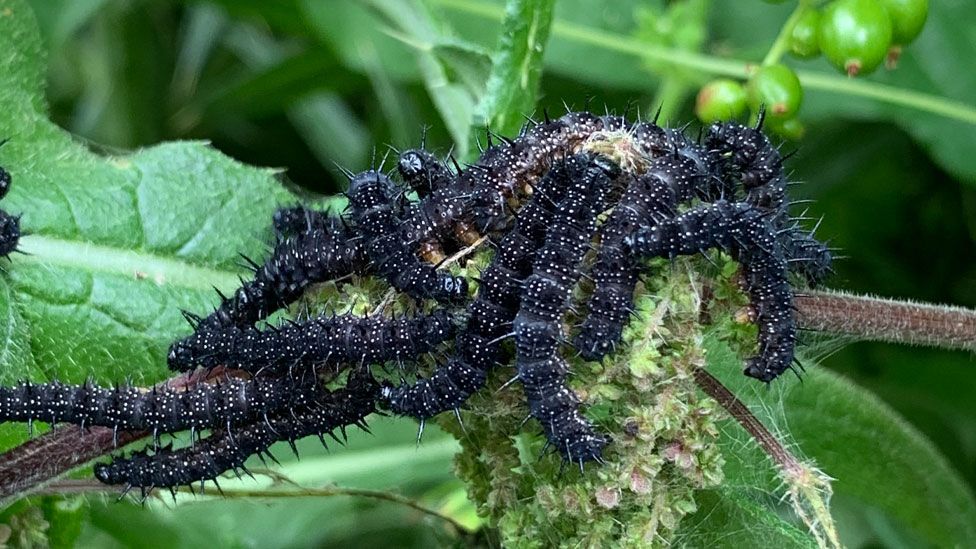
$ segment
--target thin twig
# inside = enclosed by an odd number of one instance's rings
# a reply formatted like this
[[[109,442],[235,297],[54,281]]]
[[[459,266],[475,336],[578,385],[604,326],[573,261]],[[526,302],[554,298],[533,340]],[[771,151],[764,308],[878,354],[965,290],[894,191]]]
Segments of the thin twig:
[[[297,488],[242,489],[223,487],[220,493],[224,498],[283,498],[348,496],[375,499],[406,506],[425,514],[447,522],[459,533],[468,533],[468,529],[455,519],[436,510],[426,507],[414,500],[399,494],[378,490],[339,487],[309,488],[293,485]],[[58,480],[37,490],[37,494],[73,494],[115,492],[116,488],[89,480],[71,479]],[[186,487],[179,487],[177,491],[189,494],[190,490]]]
[[[959,307],[893,300],[864,295],[855,295],[837,291],[830,290],[805,292],[796,297],[797,318],[800,328],[842,335],[849,335],[865,340],[932,346],[942,348],[976,351],[976,310]]]
[[[468,246],[460,250],[451,256],[444,260],[440,266],[442,268],[452,265],[461,259],[477,251],[480,247],[487,239],[487,235],[483,235]]]
[[[486,240],[488,236],[482,236],[468,246],[460,250],[440,263],[437,269],[444,269],[456,263],[461,259],[475,252]],[[397,294],[395,288],[390,288],[383,297],[380,302],[370,314],[375,316],[385,311],[394,300]]]

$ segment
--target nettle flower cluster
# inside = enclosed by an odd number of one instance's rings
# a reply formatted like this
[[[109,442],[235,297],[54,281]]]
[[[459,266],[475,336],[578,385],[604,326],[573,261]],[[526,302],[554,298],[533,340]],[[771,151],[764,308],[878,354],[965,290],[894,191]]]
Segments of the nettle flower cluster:
[[[710,405],[696,396],[690,372],[703,364],[698,323],[701,295],[693,291],[695,272],[662,278],[668,260],[724,249],[718,260],[739,264],[738,282],[749,298],[751,319],[758,327],[757,353],[745,361],[744,374],[766,383],[793,367],[796,330],[791,279],[814,285],[830,272],[830,252],[790,216],[782,156],[760,129],[727,122],[714,124],[695,140],[681,130],[612,115],[570,112],[557,119],[531,123],[514,139],[498,138],[472,165],[448,165],[423,149],[404,151],[397,161],[400,183],[378,169],[349,175],[348,211],[339,216],[296,207],[275,214],[276,246],[264,264],[253,263],[254,276],[206,317],[186,314],[195,332],[172,344],[167,361],[174,371],[220,370],[217,380],[178,390],[26,383],[0,389],[0,420],[63,422],[153,433],[153,447],[94,466],[99,481],[147,491],[215,479],[225,471],[246,472],[245,459],[266,453],[272,443],[342,433],[379,409],[424,421],[471,406],[464,420],[477,436],[461,436],[465,450],[458,460],[463,477],[493,479],[490,484],[472,485],[473,494],[504,528],[523,528],[531,516],[518,485],[510,482],[527,450],[558,452],[558,465],[600,462],[584,474],[602,481],[585,494],[578,485],[551,486],[538,494],[551,516],[576,517],[594,505],[609,509],[624,506],[621,489],[639,496],[628,504],[657,515],[641,528],[671,528],[691,504],[654,507],[660,494],[651,488],[665,468],[677,469],[686,489],[671,495],[688,502],[691,488],[715,484],[721,476]],[[314,285],[330,282],[341,288],[364,287],[371,278],[395,296],[401,315],[326,315],[270,326],[264,320],[297,301]],[[190,430],[194,444],[183,448],[159,447],[159,434]],[[542,450],[518,431],[541,428],[546,443]],[[486,394],[484,388],[518,383],[523,389]],[[570,384],[575,374],[593,382],[584,386]]]

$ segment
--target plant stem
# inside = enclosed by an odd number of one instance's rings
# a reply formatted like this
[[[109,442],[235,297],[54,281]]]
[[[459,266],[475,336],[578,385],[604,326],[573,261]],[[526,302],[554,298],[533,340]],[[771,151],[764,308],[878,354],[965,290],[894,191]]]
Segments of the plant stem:
[[[298,486],[294,488],[251,489],[222,488],[219,493],[224,498],[251,498],[256,499],[348,496],[375,499],[403,505],[446,522],[458,533],[468,533],[468,528],[450,516],[422,505],[416,501],[399,494],[378,490],[339,487],[309,488]],[[66,479],[57,481],[37,491],[38,494],[75,494],[111,492],[116,488],[88,480]],[[191,494],[188,487],[178,487],[177,492]]]
[[[715,400],[740,424],[759,445],[764,452],[774,462],[786,484],[787,494],[794,511],[807,526],[820,548],[842,548],[829,508],[829,501],[832,491],[830,487],[830,479],[812,465],[804,463],[790,452],[752,413],[747,406],[716,378],[702,368],[696,368],[693,373],[696,384],[702,391]]]
[[[866,340],[932,346],[947,349],[958,349],[976,351],[976,310],[950,306],[900,301],[828,290],[824,291],[812,291],[797,295],[796,302],[798,323],[800,328],[842,335],[850,335],[862,340]]]
[[[797,471],[801,469],[801,463],[751,412],[746,405],[716,378],[702,368],[696,368],[693,373],[696,383],[702,391],[715,400],[747,431],[779,468],[789,471]]]
[[[805,12],[809,5],[809,0],[800,0],[797,6],[784,24],[777,37],[762,61],[762,65],[766,66],[778,63],[787,50],[790,37],[795,26],[801,15]]]

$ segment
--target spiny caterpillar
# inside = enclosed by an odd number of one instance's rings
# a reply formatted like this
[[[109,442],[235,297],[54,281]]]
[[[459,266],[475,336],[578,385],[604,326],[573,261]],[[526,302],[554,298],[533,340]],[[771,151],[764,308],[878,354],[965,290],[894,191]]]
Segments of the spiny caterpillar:
[[[31,401],[24,386],[9,390],[9,420],[39,419],[92,423],[94,419],[120,429],[172,430],[209,423],[214,433],[193,447],[138,453],[95,469],[102,482],[147,488],[214,479],[225,470],[239,470],[248,456],[265,452],[271,443],[358,425],[377,405],[422,420],[459,407],[485,384],[490,369],[513,363],[529,409],[551,445],[569,462],[599,461],[610,439],[584,416],[579,397],[570,387],[566,347],[574,346],[585,360],[599,360],[614,352],[633,309],[634,293],[648,258],[693,255],[717,248],[727,250],[741,265],[743,282],[759,326],[758,354],[746,361],[745,374],[768,383],[792,366],[796,335],[791,273],[814,285],[830,272],[831,252],[790,217],[782,157],[759,128],[733,123],[713,123],[698,140],[652,122],[631,123],[619,116],[574,112],[528,125],[515,139],[491,139],[474,164],[449,166],[421,148],[402,152],[396,166],[405,189],[378,168],[349,176],[349,213],[331,215],[298,207],[279,210],[274,219],[276,246],[264,264],[252,263],[255,275],[204,319],[187,312],[195,333],[172,344],[168,363],[176,370],[223,367],[289,396],[249,401],[246,414],[215,414],[160,421],[133,412],[183,401],[173,395],[127,390],[109,414],[91,411],[79,389],[59,385],[43,386],[43,399]],[[336,316],[260,328],[255,324],[299,299],[307,288],[322,281],[348,282],[372,276],[410,298],[415,315],[401,318]],[[369,366],[415,361],[453,337],[453,352],[429,377],[398,385],[374,380]],[[468,279],[437,268],[447,250],[486,240],[495,252],[478,279],[477,295],[469,297]],[[319,373],[337,376],[348,370],[346,386],[326,391]],[[566,325],[571,313],[583,316],[579,328]],[[443,308],[423,313],[430,299]]]

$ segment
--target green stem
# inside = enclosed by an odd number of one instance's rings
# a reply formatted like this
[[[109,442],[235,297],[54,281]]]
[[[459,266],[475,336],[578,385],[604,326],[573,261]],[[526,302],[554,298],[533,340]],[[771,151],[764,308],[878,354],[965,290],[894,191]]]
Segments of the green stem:
[[[840,93],[873,99],[891,104],[915,109],[976,125],[976,107],[933,95],[879,83],[834,76],[811,71],[796,71],[803,86],[810,89]]]
[[[661,121],[668,123],[674,116],[683,101],[688,91],[688,85],[684,79],[672,75],[664,78],[657,90],[649,112],[656,112],[660,109],[660,117]]]
[[[243,498],[248,499],[270,499],[348,496],[381,500],[405,506],[446,522],[458,533],[465,533],[469,531],[465,526],[453,518],[436,510],[424,506],[418,502],[399,494],[378,490],[336,487],[308,488],[298,486],[294,488],[270,488],[251,489],[223,488],[218,494],[227,499]],[[64,479],[52,483],[36,491],[36,494],[47,495],[106,493],[118,492],[118,487],[103,484],[88,480]],[[179,486],[176,490],[181,493],[190,494],[189,488]]]
[[[669,63],[708,75],[726,76],[738,79],[747,78],[756,63],[722,58],[644,43],[632,37],[611,35],[599,29],[557,20],[553,22],[552,32],[553,36],[609,50],[630,54],[654,61]],[[843,77],[808,71],[797,71],[799,78],[805,88],[868,98],[903,107],[915,109],[976,125],[976,106],[929,94],[862,80],[854,80]],[[488,19],[501,20],[502,10],[498,7],[474,0],[431,0],[442,6]]]
[[[790,38],[794,28],[801,15],[806,11],[809,5],[809,0],[800,0],[797,6],[782,27],[779,34],[770,48],[763,60],[762,65],[766,66],[778,63],[787,50]]]

